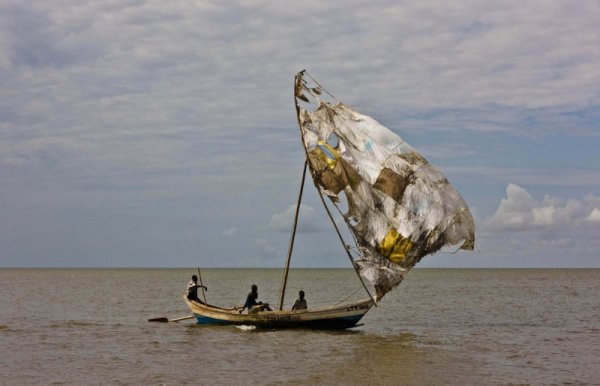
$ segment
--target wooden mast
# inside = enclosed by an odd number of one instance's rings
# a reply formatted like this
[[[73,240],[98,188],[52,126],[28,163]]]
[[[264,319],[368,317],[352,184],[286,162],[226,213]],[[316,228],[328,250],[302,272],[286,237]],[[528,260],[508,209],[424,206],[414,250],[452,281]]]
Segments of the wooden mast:
[[[303,191],[305,180],[306,172],[308,164],[308,160],[305,160],[299,193],[297,202],[292,231],[290,239],[286,264],[283,282],[281,292],[279,306],[279,310],[283,310],[283,305],[288,276],[291,257],[293,249],[300,208]]]

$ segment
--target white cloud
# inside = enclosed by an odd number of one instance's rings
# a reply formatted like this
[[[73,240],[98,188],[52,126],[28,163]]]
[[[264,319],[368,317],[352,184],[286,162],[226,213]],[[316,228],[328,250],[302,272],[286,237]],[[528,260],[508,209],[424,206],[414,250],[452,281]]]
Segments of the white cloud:
[[[594,208],[588,217],[587,220],[591,222],[600,222],[600,208]]]
[[[228,229],[224,231],[223,230],[223,235],[226,236],[233,236],[237,234],[238,233],[238,229],[235,227],[233,227]]]
[[[274,257],[278,256],[278,250],[276,246],[270,241],[268,239],[260,238],[255,241],[255,246],[262,252],[267,255],[265,257],[271,258]]]
[[[506,190],[508,196],[502,200],[496,212],[489,221],[493,227],[502,228],[521,228],[532,222],[534,203],[532,197],[528,192],[514,184],[509,184]]]
[[[585,220],[595,221],[600,210],[593,206],[598,197],[593,195],[588,196],[582,200],[570,199],[565,202],[557,198],[547,196],[540,202],[536,202],[526,190],[511,182],[506,189],[506,198],[502,199],[499,206],[494,214],[485,221],[491,229],[514,231],[541,228],[548,228],[568,230],[584,225]]]
[[[297,228],[297,233],[310,233],[317,232],[321,230],[320,224],[321,220],[316,216],[314,208],[305,204],[301,204]],[[296,205],[291,205],[285,210],[281,212],[273,214],[270,221],[269,226],[271,229],[279,232],[291,232],[294,217],[296,209]]]
[[[580,199],[563,199],[546,195],[542,200],[537,200],[525,189],[511,182],[506,189],[506,197],[502,199],[493,215],[483,220],[477,230],[477,249],[484,261],[483,266],[512,267],[597,267],[600,262],[598,258],[600,223],[600,196],[590,194]],[[473,261],[477,265],[476,256]]]

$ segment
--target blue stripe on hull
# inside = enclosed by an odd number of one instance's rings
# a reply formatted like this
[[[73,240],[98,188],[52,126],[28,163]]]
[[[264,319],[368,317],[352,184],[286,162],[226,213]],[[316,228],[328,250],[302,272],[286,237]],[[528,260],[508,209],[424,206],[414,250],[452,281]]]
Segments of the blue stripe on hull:
[[[226,321],[218,319],[211,318],[204,316],[196,314],[195,315],[197,323],[198,324],[219,325],[231,324],[231,322]]]
[[[337,318],[313,320],[299,321],[287,321],[283,322],[279,321],[268,321],[252,324],[262,328],[306,328],[329,329],[344,329],[352,327],[356,325],[364,315],[355,315],[353,316],[341,317]],[[212,318],[197,314],[195,314],[197,324],[210,325],[247,324],[240,322],[233,322]]]

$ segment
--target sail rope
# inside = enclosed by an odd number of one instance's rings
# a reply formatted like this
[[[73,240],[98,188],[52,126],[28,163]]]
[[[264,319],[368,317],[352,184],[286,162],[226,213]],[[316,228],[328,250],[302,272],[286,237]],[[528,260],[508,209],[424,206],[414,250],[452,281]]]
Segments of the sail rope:
[[[326,300],[311,302],[311,309],[312,308],[318,308],[322,306],[337,306],[346,302],[351,298],[356,295],[357,292],[361,290],[361,287],[357,287],[352,293],[342,300],[332,304],[331,300]],[[313,307],[312,306],[313,304],[315,306]]]
[[[373,302],[375,306],[377,306],[377,302],[367,287],[354,262],[351,252],[347,247],[348,245],[345,241],[339,229],[324,198],[322,193],[318,187],[318,183],[316,179],[314,171],[311,168],[311,176],[313,177],[313,181],[318,190],[320,199],[331,222],[348,257],[356,274],[364,289],[367,293]]]
[[[303,73],[307,75],[317,86],[319,90],[319,91],[323,91],[336,101],[338,103],[340,103],[340,101],[317,81],[307,72],[305,70]],[[304,87],[307,90],[318,100],[320,101],[319,97],[313,93],[314,88]]]
[[[359,287],[357,287],[351,294],[344,299],[333,305],[336,306],[340,304],[344,303],[358,292],[361,288]]]
[[[340,215],[341,217],[345,219],[346,217],[345,215],[340,208],[335,202],[332,202],[334,206]],[[350,231],[350,235],[351,235],[355,245],[358,245],[358,241],[355,235],[354,236],[354,232]],[[347,243],[347,247],[354,248],[352,245],[348,244]],[[348,201],[347,198],[346,201]]]

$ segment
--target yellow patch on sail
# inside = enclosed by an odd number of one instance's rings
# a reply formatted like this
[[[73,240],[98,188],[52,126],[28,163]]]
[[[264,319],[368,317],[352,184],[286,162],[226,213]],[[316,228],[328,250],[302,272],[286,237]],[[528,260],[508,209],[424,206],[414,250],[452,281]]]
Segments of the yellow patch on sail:
[[[382,241],[376,246],[377,251],[383,256],[387,257],[387,258],[395,263],[401,263],[405,258],[407,253],[411,250],[413,243],[409,239],[405,238],[399,234],[396,230],[392,228],[386,235]]]
[[[337,150],[335,150],[332,146],[327,143],[323,141],[319,141],[318,145],[321,151],[321,155],[324,161],[326,162],[330,169],[334,168],[340,156]]]

